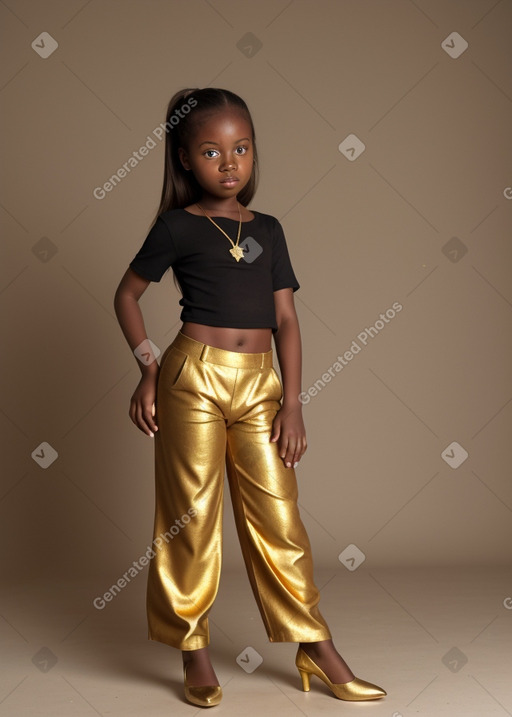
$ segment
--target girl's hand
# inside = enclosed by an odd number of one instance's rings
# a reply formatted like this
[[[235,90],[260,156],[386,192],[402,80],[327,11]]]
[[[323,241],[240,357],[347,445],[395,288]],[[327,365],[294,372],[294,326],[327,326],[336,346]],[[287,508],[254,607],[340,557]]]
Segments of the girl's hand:
[[[274,419],[272,433],[270,440],[273,442],[279,440],[279,453],[284,462],[287,467],[296,467],[300,459],[307,449],[307,444],[305,432],[305,428],[302,416],[302,406],[300,405],[291,408],[283,404],[277,413]]]
[[[159,429],[154,420],[155,412],[155,405],[157,378],[157,374],[144,374],[131,398],[129,413],[131,419],[138,428],[151,437],[154,437],[154,432]]]

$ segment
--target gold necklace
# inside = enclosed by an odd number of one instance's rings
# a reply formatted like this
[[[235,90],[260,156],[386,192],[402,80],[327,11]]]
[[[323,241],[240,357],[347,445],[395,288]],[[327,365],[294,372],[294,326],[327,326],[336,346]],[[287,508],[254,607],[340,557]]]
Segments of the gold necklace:
[[[244,250],[239,245],[239,241],[241,233],[241,229],[242,221],[241,212],[239,203],[237,202],[238,209],[239,213],[239,225],[237,239],[235,244],[225,231],[209,216],[199,203],[195,203],[201,210],[204,214],[224,235],[229,240],[233,247],[229,250],[238,263],[243,257],[244,255]]]

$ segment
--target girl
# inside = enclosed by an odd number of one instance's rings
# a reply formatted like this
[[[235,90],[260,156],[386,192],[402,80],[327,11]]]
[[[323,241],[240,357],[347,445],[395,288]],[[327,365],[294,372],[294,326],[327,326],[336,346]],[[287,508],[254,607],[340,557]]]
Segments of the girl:
[[[217,593],[220,572],[223,486],[226,469],[240,543],[250,582],[270,641],[299,642],[296,661],[304,692],[315,674],[342,700],[367,700],[386,696],[384,689],[356,677],[334,647],[327,624],[318,609],[319,593],[314,583],[310,543],[298,511],[295,469],[307,447],[299,395],[301,390],[301,339],[292,295],[299,287],[290,260],[282,227],[274,217],[247,208],[256,190],[258,165],[253,123],[246,102],[228,90],[208,88],[178,91],[170,101],[167,112],[164,181],[160,205],[153,227],[118,285],[114,305],[122,331],[138,359],[142,377],[132,397],[129,414],[134,424],[155,441],[156,502],[154,528],[155,555],[150,563],[147,590],[148,636],[182,651],[186,700],[196,705],[211,706],[220,703],[222,691],[210,661],[208,615]],[[170,266],[181,290],[181,328],[157,364],[147,335],[138,302],[151,281],[158,282]],[[282,380],[273,368],[272,335],[275,342]]]

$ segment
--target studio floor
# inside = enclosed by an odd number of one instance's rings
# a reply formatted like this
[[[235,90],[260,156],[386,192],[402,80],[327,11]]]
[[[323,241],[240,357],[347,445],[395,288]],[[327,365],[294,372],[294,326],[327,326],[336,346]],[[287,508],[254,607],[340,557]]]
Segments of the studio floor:
[[[509,567],[479,568],[447,567],[404,569],[316,570],[316,581],[321,590],[321,608],[331,628],[338,649],[357,676],[382,686],[388,693],[384,699],[357,703],[337,700],[319,680],[312,678],[311,691],[303,694],[294,662],[296,647],[289,643],[268,643],[245,573],[224,571],[217,600],[211,615],[211,654],[223,691],[223,703],[207,711],[213,715],[254,717],[334,715],[485,717],[512,714],[512,575]],[[100,610],[92,602],[108,590],[117,577],[93,575],[78,582],[47,577],[3,584],[1,590],[0,631],[1,649],[0,716],[90,717],[110,715],[155,717],[204,714],[205,710],[184,702],[179,651],[147,639],[145,616],[146,568]]]

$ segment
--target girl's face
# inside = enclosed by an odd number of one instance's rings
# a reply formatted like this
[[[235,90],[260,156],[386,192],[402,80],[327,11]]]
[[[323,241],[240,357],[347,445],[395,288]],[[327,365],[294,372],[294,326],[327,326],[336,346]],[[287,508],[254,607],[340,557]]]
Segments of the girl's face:
[[[179,155],[184,168],[192,171],[198,183],[203,189],[203,198],[208,197],[216,200],[234,198],[249,181],[253,168],[253,146],[251,126],[245,117],[238,110],[226,109],[207,116],[205,120],[199,122],[191,138],[188,149],[180,148]]]

